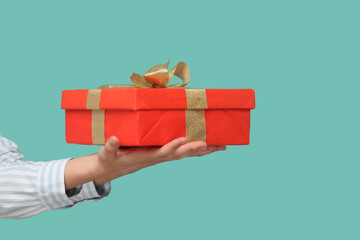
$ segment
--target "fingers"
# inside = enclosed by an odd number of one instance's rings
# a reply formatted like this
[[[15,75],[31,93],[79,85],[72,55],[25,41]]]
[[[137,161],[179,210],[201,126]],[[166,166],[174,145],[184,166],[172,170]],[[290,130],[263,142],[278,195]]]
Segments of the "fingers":
[[[212,153],[216,151],[214,150],[208,150],[204,151],[200,151],[196,153],[195,153],[192,155],[188,157],[199,157],[207,155]]]
[[[180,158],[179,156],[178,159],[187,157],[202,156],[207,155],[214,152],[218,151],[222,151],[226,150],[226,146],[220,145],[208,146],[204,147],[204,145],[200,144],[202,142],[193,142],[198,144],[196,144],[196,145],[192,143],[188,143],[193,145],[184,146],[181,150],[181,146],[177,152],[177,154],[180,154]]]
[[[159,159],[160,162],[164,161],[181,159],[182,158],[194,156],[202,156],[211,153],[215,151],[224,150],[226,149],[226,146],[207,146],[206,142],[202,141],[197,141],[185,144],[187,140],[186,138],[178,138],[162,147],[159,152],[160,154],[161,159]]]
[[[214,145],[212,146],[208,146],[207,149],[209,150],[218,151],[222,151],[226,150],[226,146],[224,145]]]
[[[176,157],[176,159],[178,159],[190,156],[195,153],[199,151],[205,151],[207,147],[207,146],[206,142],[202,141],[196,141],[194,142],[188,143],[183,145],[179,147],[175,150],[174,154]]]
[[[226,150],[226,146],[209,146],[203,151],[199,151],[193,154],[191,157],[194,156],[204,156],[212,153],[218,151],[222,151]]]
[[[161,155],[166,156],[171,154],[172,153],[181,146],[185,144],[187,140],[185,137],[180,137],[182,138],[178,138],[163,146],[160,150]]]

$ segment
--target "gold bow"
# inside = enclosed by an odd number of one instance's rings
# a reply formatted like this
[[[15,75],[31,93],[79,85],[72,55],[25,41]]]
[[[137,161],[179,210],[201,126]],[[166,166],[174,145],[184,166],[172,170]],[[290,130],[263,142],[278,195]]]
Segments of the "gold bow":
[[[183,88],[189,83],[190,79],[190,70],[185,62],[180,62],[172,69],[168,72],[168,68],[170,60],[165,64],[160,64],[150,68],[143,76],[135,73],[130,74],[130,78],[135,87],[142,88]],[[174,75],[180,78],[183,82],[182,84],[178,83],[168,86],[166,86],[171,80]]]

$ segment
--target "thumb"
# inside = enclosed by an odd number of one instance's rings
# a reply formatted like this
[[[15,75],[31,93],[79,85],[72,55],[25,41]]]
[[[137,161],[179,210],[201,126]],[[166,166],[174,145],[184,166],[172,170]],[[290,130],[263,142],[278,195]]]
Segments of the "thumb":
[[[120,146],[118,138],[114,136],[111,136],[105,144],[105,146],[100,150],[102,155],[105,159],[112,156],[116,154],[119,147]]]

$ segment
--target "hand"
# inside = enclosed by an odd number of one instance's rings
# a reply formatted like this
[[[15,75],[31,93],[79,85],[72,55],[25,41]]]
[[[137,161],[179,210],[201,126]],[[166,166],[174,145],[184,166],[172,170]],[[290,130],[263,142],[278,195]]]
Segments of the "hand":
[[[186,138],[178,138],[162,147],[146,147],[120,148],[119,140],[115,137],[110,137],[105,146],[101,148],[98,154],[95,154],[72,159],[67,162],[65,169],[65,188],[69,189],[94,180],[95,185],[100,185],[124,175],[132,173],[149,166],[173,160],[178,160],[186,157],[203,156],[219,150],[225,150],[226,146],[209,146],[204,142],[200,141],[188,143],[187,142]]]
[[[126,149],[119,148],[120,146],[119,140],[115,137],[110,137],[105,146],[100,149],[98,156],[99,170],[103,171],[105,177],[99,178],[94,181],[96,185],[100,185],[111,180],[153,165],[173,160],[178,160],[187,157],[203,156],[219,150],[225,150],[227,146],[208,146],[204,141],[199,141],[188,143],[186,138],[178,138],[167,144],[162,147],[147,147],[125,148]]]

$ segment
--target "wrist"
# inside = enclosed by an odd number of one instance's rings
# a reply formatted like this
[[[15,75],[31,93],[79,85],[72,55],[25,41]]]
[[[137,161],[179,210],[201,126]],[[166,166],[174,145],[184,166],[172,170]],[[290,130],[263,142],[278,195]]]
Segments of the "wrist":
[[[107,174],[100,166],[99,168],[99,163],[97,153],[92,155],[86,156],[69,160],[65,168],[65,185],[66,189],[70,189],[74,187],[79,186],[86,183],[102,177]]]
[[[106,175],[106,171],[100,163],[99,159],[98,158],[98,154],[93,154],[91,158],[89,159],[88,166],[89,166],[87,170],[88,173],[91,177],[92,175],[92,180],[94,180],[98,178],[102,177]]]
[[[95,179],[102,178],[112,174],[119,170],[112,164],[107,163],[109,162],[104,161],[99,158],[99,154],[95,154],[96,156],[97,157],[92,160],[94,160],[93,176],[97,176],[96,177]]]

